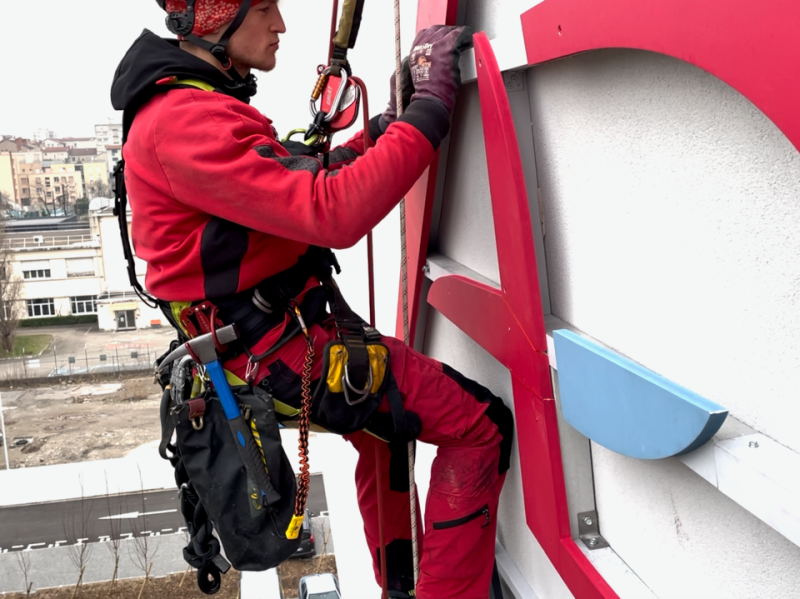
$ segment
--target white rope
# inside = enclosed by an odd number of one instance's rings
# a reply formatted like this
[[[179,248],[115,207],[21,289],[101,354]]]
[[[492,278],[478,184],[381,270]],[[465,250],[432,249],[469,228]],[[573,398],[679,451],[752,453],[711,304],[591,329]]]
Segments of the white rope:
[[[410,441],[408,445],[410,522],[411,531],[414,586],[416,590],[419,578],[419,550],[417,528],[417,498],[415,480],[415,446],[414,441]],[[403,336],[407,346],[410,342],[409,319],[408,282],[408,262],[406,236],[406,214],[405,197],[400,203],[401,255],[401,269]],[[395,86],[397,113],[398,118],[403,112],[402,50],[401,45],[400,12],[400,0],[394,0],[395,38],[396,88]]]

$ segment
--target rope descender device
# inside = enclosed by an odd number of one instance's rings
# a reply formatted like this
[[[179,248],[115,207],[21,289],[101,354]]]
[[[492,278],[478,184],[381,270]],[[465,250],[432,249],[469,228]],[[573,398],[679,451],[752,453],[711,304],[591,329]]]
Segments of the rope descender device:
[[[304,132],[304,142],[321,154],[329,152],[333,135],[353,125],[358,117],[361,103],[366,91],[361,81],[353,76],[347,58],[347,51],[354,47],[360,26],[364,0],[345,0],[337,30],[336,19],[339,1],[334,0],[331,24],[331,43],[327,65],[318,65],[317,70],[317,80],[310,96],[309,107],[313,121]],[[295,130],[290,133],[289,137],[303,130]]]

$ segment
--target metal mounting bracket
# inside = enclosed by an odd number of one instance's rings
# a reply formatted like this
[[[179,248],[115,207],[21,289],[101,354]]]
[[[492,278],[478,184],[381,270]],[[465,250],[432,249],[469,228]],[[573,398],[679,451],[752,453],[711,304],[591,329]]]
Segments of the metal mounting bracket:
[[[588,549],[592,550],[610,546],[599,533],[599,523],[596,511],[582,512],[577,514],[578,520],[579,537]]]
[[[521,91],[525,88],[524,84],[525,78],[523,71],[515,71],[507,71],[502,74],[507,92],[517,91]]]

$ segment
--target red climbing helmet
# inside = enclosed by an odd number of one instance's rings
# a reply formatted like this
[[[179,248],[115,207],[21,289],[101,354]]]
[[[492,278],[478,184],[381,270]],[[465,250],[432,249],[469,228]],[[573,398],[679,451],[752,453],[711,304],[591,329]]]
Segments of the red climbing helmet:
[[[209,51],[227,71],[232,65],[227,53],[227,45],[230,39],[243,22],[249,9],[261,0],[156,0],[158,6],[167,12],[166,23],[169,30],[180,38],[187,40]],[[201,39],[201,36],[214,32],[227,22],[232,22],[219,41],[214,43]]]
[[[156,0],[159,6],[168,13],[167,26],[174,34],[201,36],[214,32],[221,26],[235,19],[240,11],[246,13],[250,6],[257,4],[260,0],[253,0],[248,3],[241,0]]]

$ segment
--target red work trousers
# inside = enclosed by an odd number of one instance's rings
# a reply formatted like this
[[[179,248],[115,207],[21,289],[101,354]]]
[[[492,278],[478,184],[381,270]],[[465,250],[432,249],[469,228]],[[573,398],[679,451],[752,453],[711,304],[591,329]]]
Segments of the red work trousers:
[[[391,350],[391,367],[407,412],[414,412],[422,422],[418,440],[438,447],[432,470],[423,526],[422,517],[418,519],[420,575],[415,595],[421,599],[484,599],[488,597],[493,568],[498,500],[509,464],[513,427],[512,415],[501,400],[483,387],[440,362],[416,352],[397,339],[384,336],[383,341]],[[378,584],[381,579],[377,493],[382,495],[384,536],[387,547],[387,574],[390,591],[409,591],[414,589],[409,511],[407,443],[389,444],[363,431],[345,436],[359,452],[356,479],[359,506]],[[305,341],[299,337],[289,342],[270,358],[268,383],[277,399],[295,392],[305,355]],[[324,344],[334,336],[334,327],[314,325],[312,329],[317,357],[321,356]],[[377,490],[376,477],[378,466],[381,470],[381,489]],[[315,380],[320,375],[320,364],[317,358],[314,370]],[[390,411],[385,397],[379,411]],[[380,451],[380,465],[376,464],[375,445]]]

